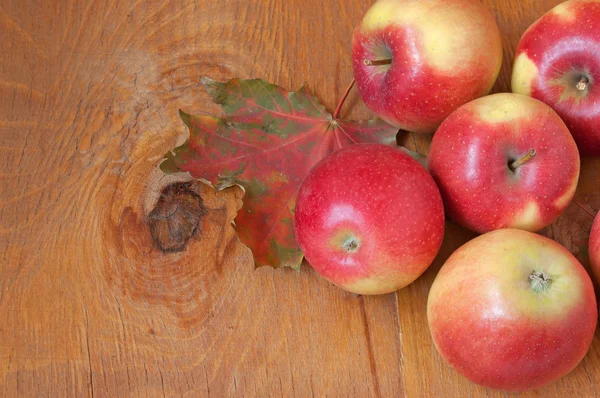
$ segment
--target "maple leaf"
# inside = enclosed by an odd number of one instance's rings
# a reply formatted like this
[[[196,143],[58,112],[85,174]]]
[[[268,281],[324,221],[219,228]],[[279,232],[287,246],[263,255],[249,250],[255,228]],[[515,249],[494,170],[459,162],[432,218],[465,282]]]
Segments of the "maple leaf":
[[[394,145],[397,129],[380,120],[358,122],[335,119],[305,86],[296,92],[288,92],[280,87],[258,79],[252,80],[233,79],[224,84],[204,77],[202,82],[215,103],[223,107],[224,117],[202,115],[193,116],[180,111],[180,116],[191,132],[187,143],[169,152],[160,167],[166,173],[186,171],[196,178],[210,182],[218,190],[239,184],[245,191],[244,204],[235,221],[235,227],[242,242],[252,249],[256,266],[270,265],[274,267],[289,266],[299,270],[303,256],[295,240],[293,228],[293,213],[298,188],[310,169],[321,159],[337,149],[359,142],[375,142]]]

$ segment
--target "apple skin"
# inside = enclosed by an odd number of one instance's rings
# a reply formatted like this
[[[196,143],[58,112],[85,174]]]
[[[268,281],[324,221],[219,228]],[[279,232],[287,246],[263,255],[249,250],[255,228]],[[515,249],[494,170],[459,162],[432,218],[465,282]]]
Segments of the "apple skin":
[[[581,154],[585,156],[600,156],[600,108],[598,104],[600,100],[600,67],[600,1],[566,1],[555,7],[530,26],[523,35],[516,51],[512,79],[512,91],[518,93],[532,96],[550,105],[564,120],[578,145]],[[577,85],[582,77],[586,77],[588,81],[583,90],[578,90]]]
[[[500,32],[494,18],[478,0],[379,0],[369,9],[353,35],[352,54],[354,75],[360,95],[367,106],[378,116],[389,123],[405,130],[418,133],[432,133],[448,115],[459,106],[490,91],[499,73],[502,61],[502,48]],[[391,59],[391,65],[365,65],[365,60]]]
[[[598,212],[596,216],[590,233],[589,242],[589,251],[590,263],[593,275],[597,283],[600,284],[600,212]]]
[[[441,125],[433,138],[428,158],[428,166],[441,191],[447,215],[456,222],[470,229],[480,233],[502,228],[517,228],[532,231],[538,231],[553,222],[564,210],[573,198],[579,178],[580,162],[577,147],[565,124],[553,110],[542,102],[526,96],[509,93],[501,93],[480,98],[463,105],[449,116]],[[508,163],[525,155],[531,148],[536,151],[535,157],[512,172],[508,167]]]
[[[357,144],[333,153],[319,162],[310,172],[300,187],[296,202],[294,223],[296,238],[307,260],[318,273],[336,285],[348,291],[359,294],[382,294],[392,292],[406,286],[423,273],[432,262],[440,249],[444,232],[444,218],[443,205],[438,188],[426,169],[410,156],[398,149],[378,144]]]
[[[584,268],[570,252],[554,241],[527,231],[512,229],[501,229],[482,235],[467,243],[452,254],[438,273],[429,293],[427,308],[429,328],[436,347],[442,356],[455,370],[475,383],[491,388],[512,391],[520,391],[539,388],[560,378],[575,368],[588,351],[594,336],[598,315],[593,285]],[[536,291],[530,278],[533,271],[542,272],[551,279],[547,290]]]

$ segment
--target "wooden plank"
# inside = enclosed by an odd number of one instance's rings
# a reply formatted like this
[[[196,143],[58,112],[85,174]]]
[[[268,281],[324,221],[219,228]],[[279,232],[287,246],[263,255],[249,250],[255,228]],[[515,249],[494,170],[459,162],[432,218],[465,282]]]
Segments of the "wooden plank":
[[[356,297],[330,285],[305,266],[301,272],[264,268],[254,271],[250,251],[238,242],[230,223],[242,201],[239,189],[218,193],[197,184],[189,189],[201,195],[206,212],[195,235],[184,252],[165,253],[155,248],[146,218],[166,185],[187,177],[166,178],[155,168],[164,153],[186,137],[176,110],[218,112],[199,85],[201,75],[217,79],[261,77],[293,90],[306,82],[329,109],[333,108],[351,78],[350,37],[371,1],[291,0],[240,1],[236,0],[62,1],[3,0],[0,4],[0,175],[0,396],[301,396],[462,396],[498,395],[470,384],[442,362],[429,337],[424,310],[429,286],[448,254],[474,235],[448,223],[448,234],[434,266],[414,284],[395,295]],[[585,160],[575,204],[546,232],[586,260],[583,250],[592,220],[582,208],[599,209],[600,195],[596,193],[600,162]],[[522,30],[558,1],[487,1],[505,34],[505,62],[495,90],[508,90],[512,54]],[[600,383],[600,345],[596,339],[584,363],[566,378],[533,396],[594,396]],[[353,91],[345,108],[352,118],[370,116]],[[407,137],[422,153],[427,151],[428,139]]]
[[[72,395],[117,396],[246,396],[401,395],[403,390],[395,296],[359,298],[328,285],[306,266],[300,274],[290,270],[254,269],[250,253],[237,239],[230,225],[240,203],[240,192],[217,193],[199,188],[208,211],[201,223],[201,231],[183,253],[163,253],[154,249],[144,217],[167,181],[154,169],[164,153],[187,134],[177,115],[178,107],[193,112],[212,109],[198,83],[203,74],[219,80],[231,77],[262,77],[294,89],[307,81],[331,108],[352,76],[347,53],[350,33],[368,2],[351,1],[341,10],[336,2],[238,1],[38,2],[4,1],[0,9],[1,47],[5,56],[0,74],[1,217],[0,364],[0,396]],[[339,18],[321,11],[323,6],[342,14]]]

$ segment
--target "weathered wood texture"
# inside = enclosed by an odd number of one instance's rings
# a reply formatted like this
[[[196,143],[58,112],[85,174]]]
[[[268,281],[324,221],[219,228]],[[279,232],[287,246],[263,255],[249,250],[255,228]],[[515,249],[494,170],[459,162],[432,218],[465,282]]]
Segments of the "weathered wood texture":
[[[163,187],[175,179],[165,177],[155,168],[164,153],[185,138],[186,131],[177,114],[178,107],[190,112],[218,112],[199,85],[201,75],[217,79],[261,77],[293,90],[306,82],[331,110],[351,78],[350,36],[371,0],[127,0],[0,0],[0,396],[261,396],[390,396],[429,397],[503,396],[471,384],[448,367],[434,349],[427,329],[425,307],[429,285],[449,253],[474,235],[449,223],[444,247],[434,265],[416,283],[398,293],[377,297],[356,297],[328,284],[306,266],[299,274],[291,270],[254,269],[249,250],[239,243],[230,224],[242,202],[239,189],[218,193],[200,185],[191,185],[202,197],[207,211],[196,234],[184,252],[164,253],[154,248],[146,220]],[[586,239],[593,219],[584,210],[595,212],[600,206],[599,182],[600,162],[585,159],[576,203],[545,233],[563,243],[586,263]],[[514,48],[524,29],[559,0],[486,0],[504,33],[505,63],[495,91],[507,91]],[[600,342],[596,339],[588,356],[572,374],[544,390],[526,396],[595,396],[600,387]],[[358,119],[370,115],[353,92],[344,111]],[[426,153],[426,139],[408,140]]]

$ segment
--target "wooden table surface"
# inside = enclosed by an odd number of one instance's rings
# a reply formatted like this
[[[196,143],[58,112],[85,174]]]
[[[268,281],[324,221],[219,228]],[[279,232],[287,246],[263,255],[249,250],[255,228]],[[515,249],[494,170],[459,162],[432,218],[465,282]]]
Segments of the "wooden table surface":
[[[305,265],[299,273],[290,269],[254,268],[250,251],[239,242],[230,224],[242,202],[239,188],[219,193],[197,185],[208,211],[184,252],[166,254],[153,247],[146,219],[161,189],[178,178],[165,177],[156,167],[165,153],[188,134],[176,111],[219,113],[199,84],[202,75],[217,79],[260,77],[294,90],[306,82],[331,111],[351,79],[350,37],[372,0],[0,0],[0,397],[33,396],[212,396],[318,396],[496,397],[506,395],[476,386],[453,371],[438,355],[429,336],[425,313],[427,293],[437,271],[452,251],[475,235],[449,222],[443,248],[433,266],[413,284],[393,295],[358,297],[330,285]],[[600,206],[600,160],[584,160],[575,202],[556,223],[542,231],[568,247],[587,266],[587,239],[594,213]],[[494,91],[508,91],[514,48],[526,27],[560,0],[486,0],[504,34],[504,65]],[[590,353],[571,374],[542,390],[524,396],[591,397],[600,392],[600,341],[595,337]],[[364,118],[370,116],[354,90],[343,112],[349,117]],[[407,142],[426,154],[428,139],[411,137]]]

